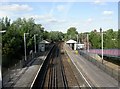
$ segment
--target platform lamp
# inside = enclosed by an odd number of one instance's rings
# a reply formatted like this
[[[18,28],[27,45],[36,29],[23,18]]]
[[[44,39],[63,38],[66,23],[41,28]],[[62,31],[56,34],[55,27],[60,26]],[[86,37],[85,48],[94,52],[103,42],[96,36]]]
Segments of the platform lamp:
[[[25,35],[30,33],[24,33],[24,45],[25,57],[25,62],[27,60],[26,53],[26,36]]]
[[[1,71],[0,72],[1,74],[0,75],[1,79],[3,79],[2,72],[2,68],[1,64],[2,66],[2,62],[1,60],[0,69]],[[2,89],[3,87],[3,80],[0,81],[2,84],[0,85]],[[5,33],[6,31],[7,30],[4,30],[0,31],[0,33]],[[2,48],[0,48],[1,50],[2,52]]]
[[[102,28],[100,28],[101,38],[101,43],[102,53],[101,51],[102,55],[102,65],[103,63],[103,33]]]

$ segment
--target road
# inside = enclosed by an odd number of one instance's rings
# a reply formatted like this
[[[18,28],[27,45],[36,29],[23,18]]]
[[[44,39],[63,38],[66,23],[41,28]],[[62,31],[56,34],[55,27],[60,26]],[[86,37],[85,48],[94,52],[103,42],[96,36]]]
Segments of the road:
[[[86,82],[87,82],[90,87],[92,87],[91,85],[91,81],[93,85],[94,84],[95,87],[118,87],[118,81],[117,81],[107,74],[100,69],[96,66],[92,64],[92,63],[88,61],[78,54],[74,54],[76,53],[74,51],[70,49],[68,45],[65,45],[65,50],[66,48],[67,53],[69,56],[71,60],[81,74]]]

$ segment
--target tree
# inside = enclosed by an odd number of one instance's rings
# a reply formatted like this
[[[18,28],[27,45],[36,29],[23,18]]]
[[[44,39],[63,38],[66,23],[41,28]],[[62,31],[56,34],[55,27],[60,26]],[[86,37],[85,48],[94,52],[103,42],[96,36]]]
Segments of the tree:
[[[78,33],[75,27],[70,27],[67,31],[67,39],[72,39],[76,40],[77,39],[77,35]]]
[[[40,35],[41,37],[42,33],[43,35],[44,29],[41,24],[35,24],[34,20],[33,18],[29,18],[27,21],[24,17],[23,19],[19,18],[18,19],[14,21],[10,24],[10,20],[7,18],[4,19],[4,18],[0,20],[0,27],[1,25],[3,29],[6,29],[6,34],[5,32],[2,36],[3,40],[2,38],[2,48],[3,64],[4,66],[8,66],[8,64],[11,65],[18,61],[18,60],[22,59],[22,56],[24,56],[24,33],[29,33],[29,35],[26,35],[27,52],[28,55],[29,53],[30,50],[34,50],[34,38],[33,38],[35,34],[38,34],[37,38],[37,42]]]
[[[44,31],[43,34],[43,38],[44,40],[49,39],[49,32],[48,31]]]
[[[92,48],[98,48],[96,49],[101,48],[101,39],[99,34],[93,31],[92,31],[89,36],[89,40],[91,44]]]
[[[118,36],[117,33],[118,35],[117,31],[113,31],[113,29],[109,29],[109,30],[103,32],[103,48],[105,49],[109,49],[118,48],[118,42],[120,42],[116,39],[118,39]],[[91,43],[93,49],[94,48],[101,48],[101,33],[99,33],[92,31],[90,34],[89,39]]]
[[[51,41],[61,41],[63,39],[64,35],[62,32],[56,31],[52,31],[49,33],[49,37]]]
[[[117,37],[117,33],[112,30],[114,29],[110,29],[105,32],[107,34],[104,34],[104,41],[105,45],[104,43],[104,48],[110,49],[111,48],[118,48],[117,42],[118,44]]]
[[[5,61],[7,66],[8,66],[12,64],[21,58],[21,56],[23,52],[22,50],[21,52],[22,48],[22,42],[23,42],[22,38],[17,30],[18,29],[15,29],[14,25],[11,25],[4,35],[3,35],[2,39],[3,37],[2,42],[2,47],[3,45],[2,50],[3,62],[3,66]]]

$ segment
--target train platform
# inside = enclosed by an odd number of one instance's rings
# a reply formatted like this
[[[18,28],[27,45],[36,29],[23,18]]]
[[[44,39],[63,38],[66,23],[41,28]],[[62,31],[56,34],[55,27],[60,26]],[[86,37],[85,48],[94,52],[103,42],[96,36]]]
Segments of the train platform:
[[[109,61],[103,60],[103,64],[115,70],[115,71],[118,71],[119,70],[119,66],[114,63],[110,62]],[[94,59],[99,62],[102,63],[102,58],[98,54],[92,54],[92,55],[91,54],[89,55],[94,58],[94,57],[97,57]],[[95,56],[95,55],[97,55]]]
[[[34,80],[36,77],[41,68],[42,65],[47,56],[48,52],[46,52],[41,56],[40,56],[37,58],[36,59],[32,64],[30,67],[29,65],[29,67],[21,77],[19,80],[20,81],[17,81],[15,85],[13,87],[17,88],[18,87],[22,87],[26,88],[31,87],[33,82],[34,82]]]
[[[113,78],[99,68],[91,63],[91,62],[87,60],[83,57],[80,55],[75,53],[75,51],[74,51],[66,44],[65,43],[64,47],[67,53],[67,54],[73,63],[74,65],[82,76],[89,86],[89,87],[93,87],[90,85],[93,84],[95,88],[96,87],[104,87],[108,88],[106,87],[110,88],[111,86],[111,88],[115,87],[113,88],[118,89],[118,81]]]
[[[104,60],[103,59],[103,63],[106,67],[107,66],[116,71],[118,71],[119,67],[119,66],[114,63]],[[94,53],[87,52],[86,54],[93,58],[97,61],[101,63],[102,63],[102,59],[98,54]]]
[[[50,51],[44,51],[46,52],[42,52],[40,56],[35,58],[34,57],[34,61],[23,68],[22,69],[18,69],[17,72],[14,73],[10,75],[12,78],[12,79],[8,81],[7,78],[9,77],[9,73],[6,77],[6,81],[5,78],[3,82],[5,88],[6,87],[10,88],[8,87],[12,88],[10,87],[15,88],[20,88],[21,87],[26,88],[31,87],[31,86],[34,81],[35,77],[36,77],[38,72],[39,72],[41,67],[49,52]]]

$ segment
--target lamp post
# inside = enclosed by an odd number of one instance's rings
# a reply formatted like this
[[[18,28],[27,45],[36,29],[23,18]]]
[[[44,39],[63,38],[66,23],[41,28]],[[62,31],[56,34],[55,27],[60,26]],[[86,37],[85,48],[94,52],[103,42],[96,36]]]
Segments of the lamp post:
[[[70,38],[71,40],[71,36],[70,34]]]
[[[78,37],[79,37],[77,33],[77,44],[78,42]]]
[[[87,34],[87,50],[89,53],[89,34]]]
[[[101,36],[101,42],[102,54],[102,65],[103,63],[103,33],[102,28],[100,28]]]
[[[36,54],[36,36],[39,34],[35,34],[34,37],[34,42],[35,52]]]
[[[24,45],[25,57],[25,62],[27,60],[26,55],[26,39],[25,35],[30,33],[24,33]]]
[[[2,79],[0,80],[1,83],[0,84],[2,84],[0,85],[1,87],[0,88],[3,88],[3,76],[2,76],[2,71],[1,70],[2,70],[2,66],[1,66],[2,65],[2,60],[0,61],[1,64],[0,64],[0,79]],[[0,31],[0,33],[5,33],[6,32],[6,30]],[[2,48],[0,48],[0,51],[2,51]],[[0,58],[1,60],[2,58]],[[1,57],[2,57],[2,56]]]

